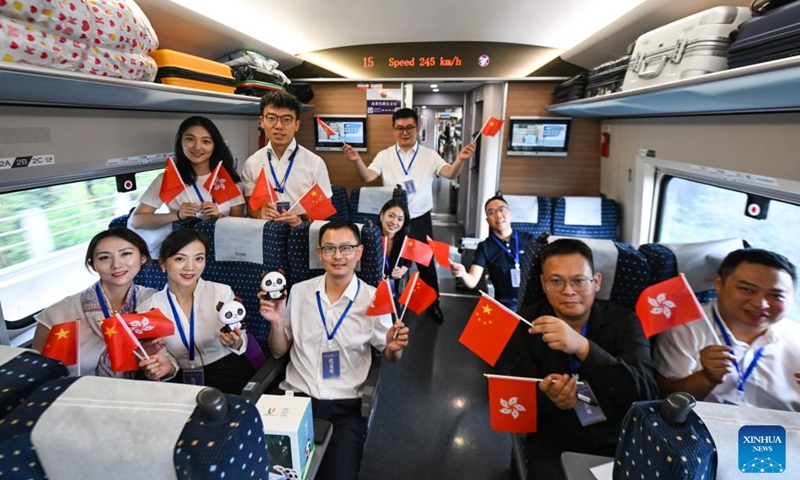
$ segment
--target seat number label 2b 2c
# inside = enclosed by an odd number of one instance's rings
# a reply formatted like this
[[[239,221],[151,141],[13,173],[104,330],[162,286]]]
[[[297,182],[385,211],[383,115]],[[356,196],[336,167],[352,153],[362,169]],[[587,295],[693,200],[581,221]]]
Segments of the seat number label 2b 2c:
[[[54,159],[54,155],[34,155],[32,156],[10,157],[0,158],[0,170],[29,167],[52,165],[55,163]]]

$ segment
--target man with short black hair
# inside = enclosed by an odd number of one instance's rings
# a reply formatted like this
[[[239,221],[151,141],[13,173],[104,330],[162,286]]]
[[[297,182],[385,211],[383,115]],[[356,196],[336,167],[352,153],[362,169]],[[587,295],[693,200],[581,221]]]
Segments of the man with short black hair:
[[[398,361],[408,343],[408,329],[401,320],[392,325],[391,315],[369,316],[365,313],[377,289],[359,280],[354,271],[363,251],[357,226],[348,220],[333,220],[320,229],[317,252],[325,270],[323,275],[297,284],[292,287],[287,306],[286,300],[267,301],[262,291],[260,313],[271,325],[269,344],[272,355],[279,358],[289,351],[291,360],[280,388],[311,396],[314,417],[331,421],[333,425],[333,436],[323,459],[317,479],[332,479],[353,480],[357,478],[367,432],[367,423],[360,411],[362,390],[372,362],[371,346],[381,351],[388,361]]]
[[[544,301],[522,308],[518,314],[534,323],[530,328],[521,322],[497,364],[497,369],[511,375],[544,379],[538,384],[538,431],[527,438],[533,478],[563,479],[560,463],[561,452],[568,451],[610,456],[614,455],[623,418],[633,402],[657,397],[656,383],[650,361],[650,345],[644,334],[639,320],[634,313],[594,298],[602,283],[602,274],[594,270],[592,250],[578,239],[560,239],[543,248],[540,254],[542,273],[540,277],[546,296]]]
[[[713,333],[705,321],[699,320],[673,328],[658,335],[655,342],[654,357],[660,387],[665,395],[674,391],[686,391],[701,400],[794,411],[800,410],[800,325],[786,317],[794,302],[797,278],[795,266],[782,255],[762,249],[742,249],[729,253],[718,269],[715,283],[718,299],[704,307],[714,329]]]
[[[246,160],[242,170],[242,182],[248,203],[263,168],[268,179],[286,208],[294,204],[317,182],[327,197],[332,197],[331,185],[326,165],[319,156],[298,145],[295,136],[300,126],[300,103],[290,92],[276,91],[265,94],[261,99],[259,123],[269,139],[268,145],[253,154]],[[248,207],[248,216],[255,218],[285,222],[293,227],[302,223],[305,213],[301,205],[297,204],[292,210],[279,209],[272,203],[267,203],[263,208],[254,211]]]
[[[448,164],[434,151],[418,144],[418,115],[413,109],[401,108],[392,115],[393,133],[396,144],[378,153],[368,168],[356,150],[351,145],[344,145],[343,152],[348,160],[353,162],[359,175],[364,182],[370,182],[381,176],[383,186],[402,185],[408,194],[408,207],[411,217],[409,229],[409,237],[425,242],[428,236],[433,237],[431,214],[433,206],[433,181],[436,176],[454,180],[460,173],[464,163],[474,155],[476,146],[474,142],[467,144],[458,155],[452,164]],[[417,264],[421,279],[427,284],[436,289],[437,297],[439,292],[435,261],[428,266]],[[428,309],[429,314],[438,324],[444,320],[438,299]]]
[[[485,269],[488,269],[490,279],[495,288],[495,298],[501,303],[513,311],[517,310],[518,289],[520,284],[520,259],[528,242],[534,239],[534,235],[528,232],[522,232],[513,230],[510,224],[514,214],[500,192],[486,201],[484,207],[487,222],[491,228],[488,238],[478,244],[472,266],[468,273],[463,264],[451,262],[451,271],[454,277],[461,278],[466,288],[475,288],[480,281]]]

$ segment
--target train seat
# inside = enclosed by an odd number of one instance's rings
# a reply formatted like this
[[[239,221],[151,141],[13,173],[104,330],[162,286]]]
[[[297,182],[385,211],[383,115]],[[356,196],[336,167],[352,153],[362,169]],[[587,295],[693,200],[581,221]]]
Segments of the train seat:
[[[399,186],[394,188],[390,187],[359,187],[352,190],[350,198],[350,219],[357,223],[365,223],[369,220],[375,225],[379,225],[379,213],[384,204],[391,199],[395,199],[407,203],[407,194],[405,190]]]
[[[336,185],[332,185],[332,194],[331,201],[336,210],[335,214],[331,216],[328,220],[341,219],[350,219],[350,207],[346,187]]]
[[[641,245],[638,249],[649,263],[651,275],[651,283],[658,283],[674,277],[681,273],[685,274],[688,282],[700,302],[705,303],[716,298],[716,291],[714,285],[714,280],[718,268],[725,256],[732,251],[750,246],[746,241],[739,239],[725,239],[705,242],[679,244],[653,243]]]
[[[8,346],[0,345],[0,419],[4,418],[10,411],[20,404],[40,386],[52,380],[67,376],[69,371],[61,362],[43,356],[35,351]]]
[[[503,195],[513,214],[511,225],[514,230],[522,231],[531,233],[536,236],[546,233],[552,232],[553,212],[553,202],[549,197],[544,197],[517,195]]]
[[[618,228],[620,221],[620,207],[616,201],[602,197],[561,197],[557,198],[554,205],[552,234],[561,236],[617,240],[618,236]]]

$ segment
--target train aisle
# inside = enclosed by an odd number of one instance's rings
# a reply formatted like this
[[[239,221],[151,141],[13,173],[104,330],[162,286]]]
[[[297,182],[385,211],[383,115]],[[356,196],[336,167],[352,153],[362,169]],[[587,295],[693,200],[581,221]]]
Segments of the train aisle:
[[[453,279],[449,272],[439,267],[441,305],[446,319],[441,327],[423,315],[419,317],[410,312],[405,315],[410,331],[410,343],[401,361],[395,364],[383,362],[377,410],[369,433],[360,475],[360,480],[427,479],[465,479],[496,480],[508,478],[511,458],[511,434],[490,431],[487,395],[487,382],[483,375],[491,368],[457,341],[478,299],[469,292],[455,291]],[[455,227],[434,227],[434,234],[445,242],[453,238]]]

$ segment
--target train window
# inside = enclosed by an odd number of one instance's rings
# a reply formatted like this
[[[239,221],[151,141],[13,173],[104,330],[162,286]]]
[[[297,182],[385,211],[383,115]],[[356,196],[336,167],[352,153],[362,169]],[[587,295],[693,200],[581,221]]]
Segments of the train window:
[[[782,254],[800,268],[800,249],[797,244],[800,233],[800,206],[773,199],[769,203],[768,213],[765,219],[756,219],[745,215],[748,195],[743,192],[669,175],[663,177],[660,192],[659,212],[657,220],[656,241],[666,243],[687,243],[729,238],[742,238],[754,247],[768,249]],[[796,298],[790,317],[800,322],[800,299]]]
[[[67,296],[82,290],[96,281],[97,277],[87,271],[84,265],[85,252],[89,241],[96,233],[106,228],[113,218],[128,213],[137,203],[144,190],[162,170],[136,173],[138,190],[118,194],[114,177],[82,181],[4,194],[0,195],[0,303],[4,319],[11,321],[22,319]]]

